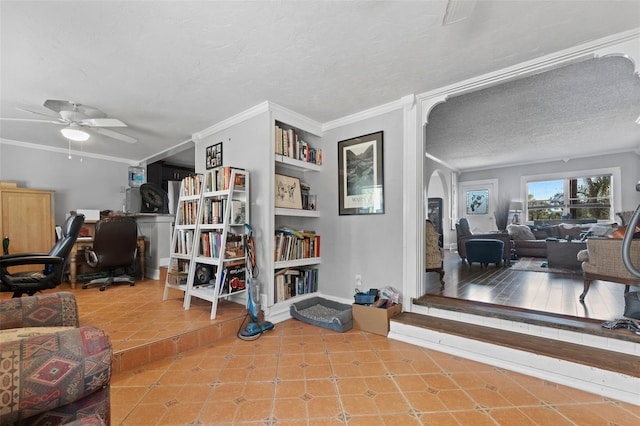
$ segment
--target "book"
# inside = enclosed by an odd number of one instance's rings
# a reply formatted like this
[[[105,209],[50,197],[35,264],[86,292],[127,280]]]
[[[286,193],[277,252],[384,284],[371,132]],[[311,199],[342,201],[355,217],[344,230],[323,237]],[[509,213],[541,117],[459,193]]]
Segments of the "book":
[[[311,210],[317,210],[317,195],[315,194],[309,194],[308,199],[308,209]]]
[[[225,258],[229,259],[236,258],[244,257],[245,253],[244,242],[244,234],[240,234],[228,233],[225,248]]]
[[[231,224],[236,225],[241,225],[246,223],[245,202],[238,200],[231,200],[231,216],[230,220]]]
[[[281,127],[277,125],[275,127],[275,154],[283,155],[283,132]]]
[[[217,191],[229,189],[232,170],[243,171],[245,170],[241,168],[226,166],[222,166],[214,168],[210,171],[206,181],[207,191]],[[234,184],[236,190],[241,190],[245,189],[245,173],[237,173]]]
[[[224,272],[224,283],[222,287],[223,294],[227,293],[232,293],[246,289],[246,266],[243,259],[242,261],[235,262],[225,265]]]

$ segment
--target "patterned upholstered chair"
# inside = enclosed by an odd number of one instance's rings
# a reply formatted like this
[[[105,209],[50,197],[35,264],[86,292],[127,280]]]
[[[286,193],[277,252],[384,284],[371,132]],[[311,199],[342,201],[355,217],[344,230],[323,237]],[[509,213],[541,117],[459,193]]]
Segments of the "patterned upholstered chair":
[[[109,388],[111,376],[112,349],[109,337],[104,331],[93,327],[80,327],[75,296],[67,291],[42,295],[0,300],[0,384],[0,425],[60,425],[64,424],[79,425],[109,425],[110,407]]]
[[[444,274],[443,263],[444,253],[443,249],[440,245],[440,237],[431,221],[427,220],[425,224],[425,268],[426,272],[435,272],[439,273],[441,285],[445,285],[443,280]]]
[[[640,281],[627,270],[623,263],[621,254],[622,248],[622,239],[606,238],[589,238],[587,241],[587,249],[579,252],[577,256],[578,260],[582,261],[582,267],[584,282],[584,289],[578,300],[583,301],[593,280],[600,280],[624,284],[625,288],[624,292],[627,293],[630,285],[636,286],[640,286]],[[633,239],[631,245],[630,254],[632,261],[636,268],[640,268],[640,239]]]

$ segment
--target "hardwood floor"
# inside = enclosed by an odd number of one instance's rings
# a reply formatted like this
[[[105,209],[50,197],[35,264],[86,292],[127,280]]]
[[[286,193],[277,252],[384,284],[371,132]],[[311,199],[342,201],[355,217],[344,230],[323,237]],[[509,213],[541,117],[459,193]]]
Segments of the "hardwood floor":
[[[423,295],[420,299],[428,299],[429,295],[437,295],[460,299],[525,309],[599,320],[611,320],[622,317],[624,309],[624,285],[601,281],[594,281],[583,303],[578,300],[583,288],[583,280],[579,272],[575,275],[547,272],[535,272],[514,270],[510,267],[496,267],[492,264],[483,269],[477,262],[470,266],[461,260],[456,251],[446,251],[444,265],[445,269],[444,288],[440,285],[437,273],[425,273]],[[631,287],[631,291],[640,289]]]

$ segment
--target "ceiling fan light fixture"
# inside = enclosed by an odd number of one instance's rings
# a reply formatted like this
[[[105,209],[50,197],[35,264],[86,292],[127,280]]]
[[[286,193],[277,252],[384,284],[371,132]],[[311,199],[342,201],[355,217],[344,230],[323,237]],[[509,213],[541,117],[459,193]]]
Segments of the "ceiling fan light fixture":
[[[60,129],[61,132],[64,137],[70,140],[82,142],[88,140],[90,136],[90,134],[83,130],[79,128],[78,124],[71,124],[67,127]]]

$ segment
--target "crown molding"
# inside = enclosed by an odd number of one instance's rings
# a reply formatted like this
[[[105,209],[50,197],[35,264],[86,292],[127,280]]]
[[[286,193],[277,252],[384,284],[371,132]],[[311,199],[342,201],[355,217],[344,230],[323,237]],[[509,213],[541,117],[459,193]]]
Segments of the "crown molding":
[[[267,101],[268,107],[272,111],[274,118],[279,121],[283,121],[292,126],[302,128],[311,133],[317,136],[322,136],[323,132],[323,126],[321,123],[303,115],[272,102]]]
[[[428,121],[428,114],[435,105],[451,97],[475,91],[516,79],[532,75],[573,63],[600,57],[613,56],[623,56],[629,59],[634,65],[636,75],[640,64],[640,27],[585,43],[493,72],[488,73],[417,95],[418,102],[420,106],[420,116],[423,124]]]
[[[322,126],[323,131],[329,130],[356,123],[366,119],[372,118],[394,111],[408,107],[414,102],[414,95],[407,95],[397,100],[372,108],[356,113],[331,121],[324,123]]]
[[[70,153],[75,156],[78,156],[84,158],[90,158],[127,164],[133,166],[138,166],[142,162],[135,160],[98,154],[97,154],[84,151],[72,150],[61,148],[25,142],[0,138],[0,145],[8,145],[17,146],[23,148],[60,153],[66,155]]]
[[[189,148],[184,146],[196,142],[195,140],[190,138],[167,149],[147,157],[140,160],[140,164],[149,164],[161,160],[166,157],[172,155],[179,153]]]
[[[197,146],[203,139],[209,136],[238,124],[267,112],[271,112],[276,120],[283,121],[295,127],[299,127],[319,136],[322,136],[322,125],[318,122],[296,112],[269,101],[264,102],[232,116],[205,129],[192,135],[192,139]]]
[[[205,138],[216,133],[268,111],[270,102],[266,101],[230,117],[198,132],[192,134],[192,139],[197,145]]]

